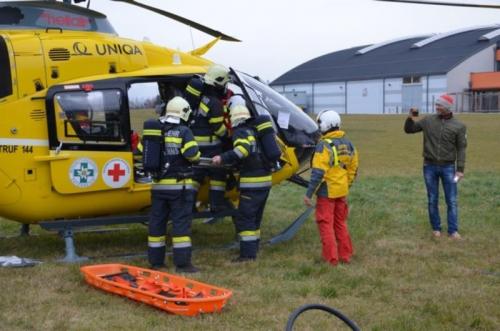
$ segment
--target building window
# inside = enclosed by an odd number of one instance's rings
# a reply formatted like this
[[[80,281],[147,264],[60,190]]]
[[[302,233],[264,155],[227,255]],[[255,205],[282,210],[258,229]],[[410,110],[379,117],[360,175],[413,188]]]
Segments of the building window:
[[[403,84],[416,84],[421,82],[421,77],[419,76],[405,76],[407,77],[403,77]]]

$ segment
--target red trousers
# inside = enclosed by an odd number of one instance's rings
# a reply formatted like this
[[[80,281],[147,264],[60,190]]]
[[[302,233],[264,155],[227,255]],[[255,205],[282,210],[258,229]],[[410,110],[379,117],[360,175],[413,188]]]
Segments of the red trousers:
[[[348,264],[353,253],[353,249],[351,239],[347,227],[348,205],[345,197],[335,198],[318,197],[316,207],[316,219],[322,243],[322,257],[328,262],[333,265],[337,265],[339,260]]]

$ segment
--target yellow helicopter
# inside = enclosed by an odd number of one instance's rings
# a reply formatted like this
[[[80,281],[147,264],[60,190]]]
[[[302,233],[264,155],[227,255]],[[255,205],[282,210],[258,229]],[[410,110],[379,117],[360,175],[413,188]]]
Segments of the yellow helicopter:
[[[143,213],[150,205],[150,183],[137,176],[137,166],[134,162],[133,150],[136,142],[136,133],[141,133],[144,120],[157,116],[154,110],[186,87],[188,80],[195,74],[203,74],[212,62],[201,57],[219,40],[237,41],[237,39],[165,11],[135,1],[115,0],[150,10],[198,29],[215,37],[210,43],[187,53],[152,44],[119,37],[104,14],[65,1],[12,1],[0,3],[0,130],[0,216],[23,223],[23,232],[29,232],[29,224],[38,224],[47,229],[62,231],[66,241],[66,259],[71,261],[77,258],[73,248],[72,230],[77,227],[147,221],[147,215]],[[231,69],[232,83],[241,89],[254,116],[264,114],[272,116],[282,151],[281,168],[273,174],[273,185],[289,179],[303,185],[304,181],[296,173],[308,160],[317,136],[317,125],[297,107],[258,79]],[[206,205],[208,185],[203,185],[198,196],[199,204]],[[239,193],[234,189],[225,193],[230,200],[237,201]]]
[[[66,240],[67,256],[69,260],[75,257],[71,231],[76,227],[146,221],[148,217],[143,213],[150,205],[150,184],[136,176],[137,166],[133,161],[134,133],[141,133],[143,121],[156,115],[153,109],[166,101],[179,90],[183,90],[193,74],[204,74],[211,62],[203,57],[219,40],[238,41],[237,39],[166,11],[133,0],[112,0],[143,8],[188,25],[215,37],[213,41],[188,53],[159,46],[146,41],[142,42],[119,37],[104,14],[74,4],[88,0],[46,1],[1,1],[0,9],[0,216],[23,223],[22,231],[27,234],[30,224],[39,224],[44,228],[62,231]],[[288,179],[303,186],[307,183],[298,175],[299,168],[308,162],[317,134],[317,125],[296,106],[254,77],[232,70],[232,82],[241,89],[254,116],[261,114],[271,115],[282,149],[281,169],[273,173],[273,185]],[[202,207],[207,204],[207,184],[200,189],[198,199]],[[448,3],[396,0],[377,0],[381,1],[452,5]],[[237,192],[233,189],[226,194],[233,201],[237,201]],[[199,217],[211,216],[200,212]]]

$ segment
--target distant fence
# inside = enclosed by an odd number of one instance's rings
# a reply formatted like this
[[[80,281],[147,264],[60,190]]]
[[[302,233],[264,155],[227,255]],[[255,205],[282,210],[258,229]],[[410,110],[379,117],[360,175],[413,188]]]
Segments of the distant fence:
[[[489,112],[500,112],[500,92],[463,92],[461,93],[451,93],[455,100],[453,112],[476,112],[480,113]],[[434,104],[434,97],[431,104]]]

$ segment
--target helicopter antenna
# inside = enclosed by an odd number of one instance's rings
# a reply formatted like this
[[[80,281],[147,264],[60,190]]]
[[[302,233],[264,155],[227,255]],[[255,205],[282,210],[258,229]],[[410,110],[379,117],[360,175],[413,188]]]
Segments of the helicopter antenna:
[[[465,3],[443,2],[426,1],[410,0],[374,0],[377,1],[389,2],[404,3],[418,4],[433,5],[447,6],[462,7],[485,8],[494,9],[500,9],[500,5],[477,4]]]
[[[206,33],[215,37],[221,37],[222,40],[240,42],[240,40],[225,34],[219,31],[210,28],[193,21],[169,12],[132,0],[111,0],[113,1],[122,2],[149,10],[161,15],[167,17],[201,31]]]

